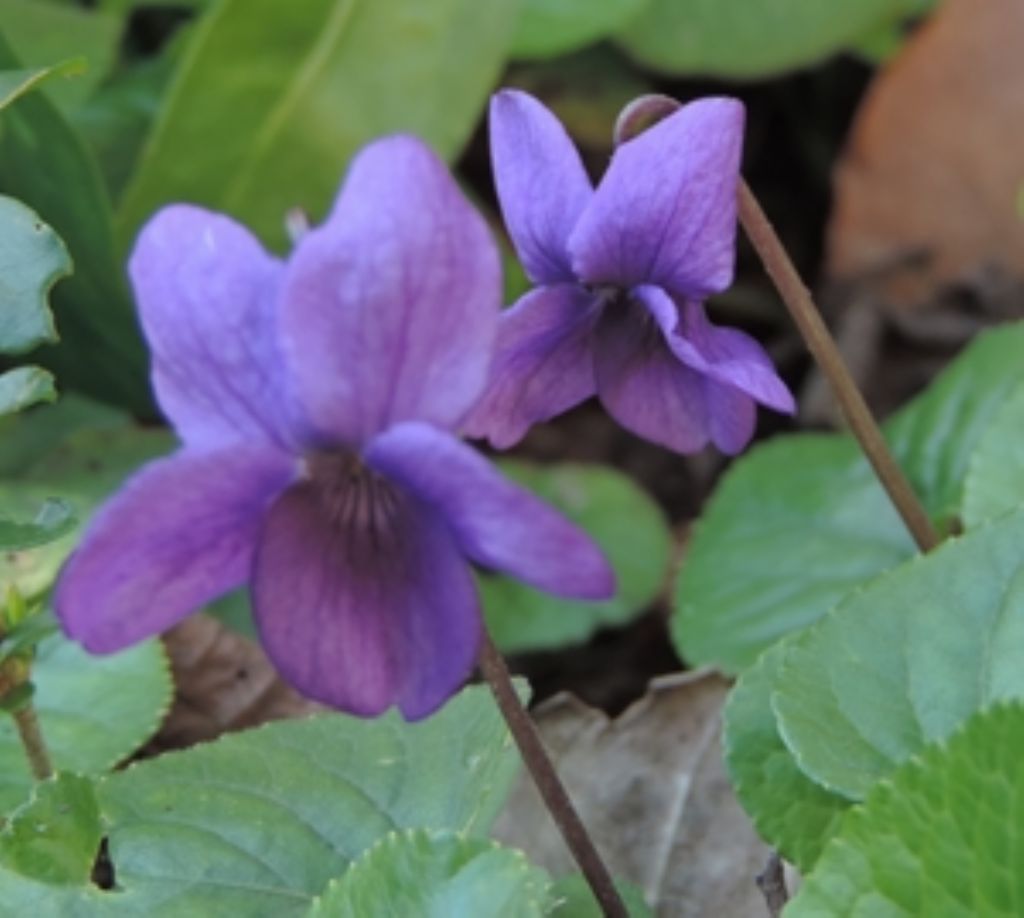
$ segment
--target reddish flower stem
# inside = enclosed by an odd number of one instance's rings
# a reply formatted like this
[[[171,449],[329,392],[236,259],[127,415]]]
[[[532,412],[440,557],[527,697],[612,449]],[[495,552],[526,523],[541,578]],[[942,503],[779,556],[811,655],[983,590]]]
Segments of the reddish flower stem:
[[[927,553],[941,541],[926,511],[888,448],[880,429],[850,373],[833,338],[769,220],[747,184],[741,181],[739,191],[739,218],[752,244],[802,335],[809,350],[828,380],[851,430],[919,548]]]
[[[485,630],[479,661],[480,670],[492,692],[525,764],[547,808],[590,887],[605,916],[609,918],[628,918],[628,912],[614,885],[610,874],[573,805],[543,745],[535,725],[516,694],[505,661]]]

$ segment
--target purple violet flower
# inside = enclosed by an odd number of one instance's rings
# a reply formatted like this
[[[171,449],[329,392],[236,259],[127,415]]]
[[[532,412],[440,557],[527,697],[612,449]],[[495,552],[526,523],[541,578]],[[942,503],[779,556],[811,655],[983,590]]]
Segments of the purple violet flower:
[[[682,453],[696,452],[712,440],[725,453],[739,453],[754,433],[757,401],[782,412],[793,412],[794,400],[761,346],[743,332],[710,324],[703,301],[731,284],[735,254],[736,201],[744,115],[741,103],[730,98],[708,98],[690,103],[617,149],[597,189],[593,189],[578,154],[560,123],[538,100],[520,91],[504,90],[493,97],[489,116],[494,175],[505,222],[527,275],[536,286],[503,314],[490,388],[465,427],[469,435],[486,437],[499,449],[515,444],[533,424],[552,418],[596,393],[616,421],[641,437]]]
[[[500,266],[490,233],[435,156],[413,137],[377,141],[356,158],[328,221],[302,238],[286,262],[267,254],[249,232],[226,217],[184,204],[164,208],[142,231],[130,260],[130,273],[153,358],[153,382],[160,404],[183,442],[181,451],[146,465],[99,511],[61,575],[54,604],[66,632],[94,653],[113,652],[166,629],[206,602],[248,581],[261,640],[282,675],[306,695],[359,715],[376,715],[395,703],[410,720],[426,716],[443,702],[471,672],[482,636],[479,603],[469,561],[511,574],[540,589],[575,598],[605,598],[613,591],[613,573],[589,538],[537,498],[502,478],[484,458],[452,435],[485,387],[500,307]]]

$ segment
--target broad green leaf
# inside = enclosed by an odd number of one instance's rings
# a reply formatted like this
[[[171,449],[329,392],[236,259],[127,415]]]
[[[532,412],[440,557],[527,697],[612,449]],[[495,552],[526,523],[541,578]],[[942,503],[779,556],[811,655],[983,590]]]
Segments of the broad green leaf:
[[[50,77],[57,75],[70,75],[79,73],[83,66],[83,61],[77,58],[50,66],[33,68],[9,70],[0,70],[0,110]]]
[[[100,789],[101,810],[110,825],[109,850],[124,905],[143,915],[158,902],[167,914],[304,915],[329,882],[382,837],[397,829],[424,827],[485,836],[505,798],[519,760],[488,690],[483,686],[466,689],[432,718],[410,725],[392,713],[373,721],[329,713],[304,720],[280,722],[135,765],[103,782]]]
[[[850,810],[840,830],[784,914],[789,918],[823,918],[857,916],[876,918],[914,918],[918,916],[1009,918],[1020,916],[1024,893],[1024,706],[1016,704],[997,706],[977,714],[945,744],[935,744],[873,789],[864,804]]]
[[[38,367],[24,366],[0,374],[0,416],[15,413],[41,401],[51,402],[55,400],[57,395],[52,374]]]
[[[37,361],[55,373],[64,389],[76,389],[148,417],[154,413],[148,382],[147,359],[123,272],[122,260],[114,245],[110,204],[96,163],[81,139],[49,101],[37,93],[28,93],[0,111],[0,191],[16,196],[37,212],[62,237],[76,265],[75,273],[54,290],[53,304],[60,321],[61,344],[41,350]],[[19,68],[18,60],[0,36],[0,68]]]
[[[549,910],[547,914],[554,918],[602,918],[602,911],[585,879],[579,873],[558,879],[552,884],[549,896]],[[654,913],[647,905],[640,890],[629,884],[617,882],[616,886],[631,918],[653,918]]]
[[[816,625],[787,643],[772,697],[779,731],[802,771],[825,788],[854,800],[863,799],[873,785],[931,742],[945,739],[976,711],[996,700],[1024,696],[1024,509],[947,542],[924,557],[915,558],[854,594]]]
[[[118,18],[77,5],[60,5],[39,0],[0,0],[0,21],[4,33],[18,58],[26,67],[38,67],[69,58],[83,58],[86,64],[75,69],[75,79],[46,82],[43,92],[64,111],[71,110],[87,98],[104,79],[114,62],[123,25]]]
[[[65,772],[35,786],[30,799],[10,815],[0,834],[0,865],[24,877],[52,885],[84,885],[88,883],[104,831],[92,779]]]
[[[713,664],[733,673],[744,669],[773,641],[820,618],[850,591],[916,553],[915,546],[851,437],[844,435],[801,435],[777,438],[741,457],[723,478],[694,531],[677,585],[672,634],[679,653],[691,664]],[[1024,324],[1016,323],[980,335],[934,383],[884,427],[890,445],[941,530],[956,529],[969,457],[1009,392],[1019,383],[1019,355],[1024,352]]]
[[[43,734],[56,768],[90,775],[104,772],[139,748],[155,732],[171,700],[172,686],[165,655],[158,641],[147,642],[112,656],[94,657],[57,634],[40,644],[32,672],[35,693],[33,699]],[[26,797],[33,782],[11,718],[0,718],[0,812],[9,810]]]
[[[1018,386],[995,414],[970,459],[964,488],[963,519],[966,526],[971,527],[1024,503],[1024,384]]]
[[[8,353],[24,352],[43,342],[56,342],[57,337],[48,303],[50,291],[59,279],[70,274],[72,270],[71,260],[61,239],[33,210],[13,198],[0,195],[0,351]]]
[[[349,866],[344,875],[332,882],[310,911],[310,918],[392,918],[396,916],[416,916],[420,918],[450,918],[457,915],[478,918],[543,918],[549,881],[544,872],[530,864],[522,853],[483,839],[463,837],[449,832],[432,832],[420,829],[389,833]]]
[[[643,65],[671,74],[699,74],[732,77],[761,77],[813,63],[858,40],[863,34],[920,6],[918,0],[848,0],[840,4],[809,0],[775,0],[753,4],[746,0],[650,0],[619,34],[620,43]]]
[[[617,593],[612,599],[601,602],[581,602],[554,597],[533,589],[514,579],[489,573],[479,577],[486,618],[494,640],[506,652],[555,647],[586,640],[597,628],[624,624],[642,612],[662,589],[668,569],[671,539],[666,520],[656,502],[627,477],[607,467],[566,464],[546,467],[506,461],[500,464],[505,473],[555,507],[592,536],[606,554],[617,574]]]
[[[520,58],[544,58],[553,57],[577,50],[609,35],[621,27],[641,10],[649,0],[523,0],[522,10],[511,49],[512,56]]]
[[[753,666],[744,671],[730,694],[724,713],[725,760],[733,789],[761,837],[804,873],[810,869],[827,841],[837,830],[841,816],[851,804],[847,799],[831,793],[808,778],[800,769],[779,735],[771,703],[771,693],[776,684],[788,641],[782,641],[765,652]]]
[[[306,0],[301,17],[280,0],[222,0],[200,20],[189,43],[162,112],[145,147],[135,176],[125,191],[119,218],[122,243],[127,243],[145,218],[168,201],[188,200],[233,214],[276,248],[285,244],[284,215],[297,205],[318,219],[327,211],[349,157],[368,140],[397,130],[419,134],[447,158],[458,152],[475,125],[487,95],[499,75],[518,15],[518,0],[435,0],[427,5],[420,0]]]
[[[57,499],[47,498],[42,503],[33,519],[27,521],[8,518],[4,515],[0,515],[0,551],[6,552],[29,549],[55,541],[68,533],[74,528],[76,521],[72,507],[65,502]]]

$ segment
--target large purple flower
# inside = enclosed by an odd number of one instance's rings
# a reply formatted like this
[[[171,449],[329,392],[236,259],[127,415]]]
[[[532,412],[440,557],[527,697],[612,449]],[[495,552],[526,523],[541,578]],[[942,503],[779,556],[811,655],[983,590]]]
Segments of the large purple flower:
[[[756,401],[786,413],[794,409],[792,397],[760,345],[744,333],[710,324],[703,301],[731,284],[734,265],[737,185],[744,116],[740,102],[726,98],[707,98],[685,106],[619,148],[595,192],[574,147],[556,117],[529,94],[506,89],[492,98],[490,130],[494,175],[506,225],[528,276],[536,286],[503,315],[490,389],[465,427],[472,436],[486,436],[500,449],[516,443],[533,424],[562,413],[595,393],[618,422],[640,436],[685,454],[713,442],[727,454],[741,451],[754,433]]]
[[[225,217],[183,204],[163,209],[144,227],[130,261],[130,273],[153,358],[153,382],[160,404],[184,443],[181,451],[145,466],[99,511],[60,577],[54,605],[67,633],[93,652],[112,652],[164,630],[207,601],[248,581],[260,636],[277,669],[303,693],[339,708],[372,716],[396,703],[407,718],[425,717],[452,693],[473,668],[482,630],[470,561],[509,573],[543,590],[578,598],[604,598],[613,590],[613,576],[601,554],[585,535],[536,498],[503,479],[482,457],[451,435],[485,388],[500,306],[500,267],[489,232],[432,153],[414,138],[395,137],[372,144],[356,159],[328,222],[304,236],[286,263],[268,254],[244,228]]]

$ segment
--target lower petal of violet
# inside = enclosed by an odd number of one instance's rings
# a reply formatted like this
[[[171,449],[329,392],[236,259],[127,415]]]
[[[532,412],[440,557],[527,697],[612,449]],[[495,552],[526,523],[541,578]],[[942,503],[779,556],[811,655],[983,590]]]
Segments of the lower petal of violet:
[[[163,631],[205,603],[246,582],[267,504],[295,477],[294,459],[273,450],[234,448],[193,454],[187,450],[144,466],[93,518],[78,548],[66,564],[55,591],[54,607],[66,633],[93,653],[112,653]]]
[[[255,618],[263,644],[279,672],[303,694],[337,708],[362,716],[376,716],[395,704],[411,721],[429,715],[460,687],[474,667],[482,632],[479,603],[470,568],[445,525],[428,509],[373,472],[350,463],[335,475],[316,472],[281,495],[268,513],[257,555],[252,586]]]
[[[575,283],[539,288],[528,293],[502,315],[488,389],[464,426],[468,436],[488,438],[497,449],[504,449],[517,443],[532,426],[563,413],[594,394],[595,388],[591,347],[593,328],[599,312],[594,296]]]

